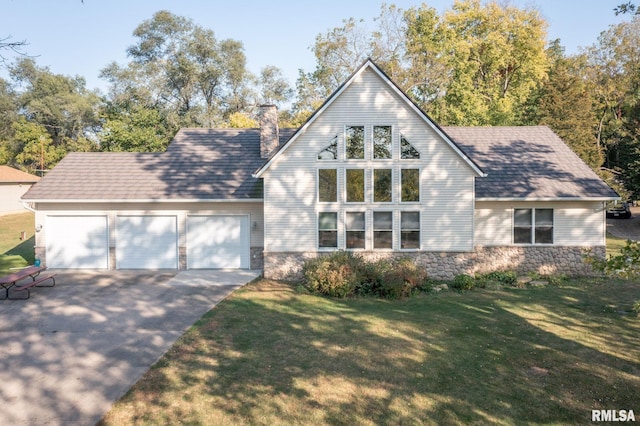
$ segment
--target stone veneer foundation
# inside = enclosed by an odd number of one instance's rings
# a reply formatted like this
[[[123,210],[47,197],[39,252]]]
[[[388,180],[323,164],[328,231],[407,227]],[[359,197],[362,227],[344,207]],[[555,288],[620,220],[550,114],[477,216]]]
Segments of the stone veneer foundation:
[[[589,248],[583,247],[525,247],[503,246],[499,247],[478,247],[472,252],[356,252],[368,260],[414,258],[417,264],[426,268],[429,278],[449,280],[460,274],[476,275],[501,270],[511,270],[521,273],[535,272],[543,275],[550,274],[565,274],[571,276],[593,275],[594,271],[583,259]],[[304,261],[323,254],[314,252],[279,252],[275,253],[264,253],[264,278],[293,281],[302,279],[301,268]],[[591,247],[591,254],[601,258],[605,257],[606,251],[605,246]]]

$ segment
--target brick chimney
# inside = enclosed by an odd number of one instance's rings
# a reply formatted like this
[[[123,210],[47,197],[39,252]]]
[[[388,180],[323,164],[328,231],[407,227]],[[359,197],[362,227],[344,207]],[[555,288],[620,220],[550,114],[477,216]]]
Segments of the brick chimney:
[[[273,151],[278,147],[279,142],[278,114],[276,105],[260,105],[260,118],[259,122],[260,126],[260,152],[261,158],[268,158]]]

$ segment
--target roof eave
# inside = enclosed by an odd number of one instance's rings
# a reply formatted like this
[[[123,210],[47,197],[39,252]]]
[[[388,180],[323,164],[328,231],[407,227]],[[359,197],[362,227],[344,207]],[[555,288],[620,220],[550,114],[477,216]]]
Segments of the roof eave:
[[[211,199],[202,198],[186,199],[40,199],[34,198],[32,199],[21,199],[22,202],[35,203],[159,203],[212,203],[225,203],[260,202],[264,202],[263,198],[255,198]]]
[[[476,201],[491,202],[503,202],[507,201],[512,202],[548,202],[571,201],[586,201],[591,202],[614,201],[621,200],[621,197],[616,197],[476,197]]]
[[[284,146],[280,149],[259,168],[256,172],[251,175],[255,178],[261,178],[263,174],[290,145],[297,139],[300,134],[304,133],[307,129],[338,97],[342,93],[346,90],[361,73],[369,67],[389,85],[405,102],[411,108],[462,158],[479,177],[486,177],[487,175],[471,158],[467,156],[455,142],[408,97],[369,57],[363,63],[323,104],[322,106],[315,111],[302,127],[299,128]]]

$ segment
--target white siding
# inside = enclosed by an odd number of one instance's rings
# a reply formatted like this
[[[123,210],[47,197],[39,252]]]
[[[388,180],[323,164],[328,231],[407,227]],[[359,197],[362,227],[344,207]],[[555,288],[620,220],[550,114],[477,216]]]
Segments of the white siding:
[[[21,212],[26,211],[20,199],[28,190],[32,184],[15,184],[0,184],[0,213],[15,212]]]
[[[186,247],[186,217],[190,214],[206,215],[210,214],[249,215],[250,241],[251,247],[262,247],[264,223],[263,207],[261,202],[199,202],[195,203],[149,203],[143,204],[121,203],[38,203],[35,220],[35,224],[43,227],[36,235],[36,247],[46,247],[46,217],[50,215],[64,215],[107,214],[109,219],[109,247],[115,247],[116,235],[115,219],[119,215],[175,215],[178,219],[178,247]]]
[[[606,245],[606,222],[605,213],[601,202],[490,202],[476,201],[475,228],[476,246],[499,246],[512,244],[513,208],[552,208],[554,212],[554,245],[563,246],[579,246],[588,247]]]
[[[468,251],[473,249],[473,183],[474,171],[412,109],[371,70],[367,70],[345,90],[271,166],[264,174],[265,200],[265,214],[269,219],[265,234],[265,252],[312,251],[317,250],[317,211],[337,211],[341,220],[345,211],[371,210],[394,210],[396,243],[399,239],[399,209],[421,210],[422,250]],[[393,168],[394,203],[373,203],[371,168]],[[317,202],[317,167],[338,168],[338,202],[334,204]],[[393,132],[393,160],[372,160],[371,130],[373,125],[391,125]],[[363,168],[368,171],[365,176],[365,204],[345,204],[344,179],[346,168]],[[400,167],[421,169],[421,203],[400,203]],[[349,125],[365,125],[365,160],[345,160],[344,143],[344,128]],[[400,160],[400,134],[404,135],[421,154],[420,160]],[[317,161],[317,154],[338,134],[338,161]],[[344,226],[339,223],[339,245],[344,246]],[[367,214],[367,228],[371,223],[371,214]],[[370,231],[367,235],[369,248],[371,236]]]

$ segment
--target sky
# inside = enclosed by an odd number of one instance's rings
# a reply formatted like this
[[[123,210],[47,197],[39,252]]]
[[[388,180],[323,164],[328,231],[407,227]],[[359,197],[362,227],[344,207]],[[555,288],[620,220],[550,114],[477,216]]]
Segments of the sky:
[[[10,37],[12,41],[27,41],[24,52],[35,57],[38,66],[48,67],[52,73],[85,77],[88,89],[98,89],[106,93],[107,83],[99,77],[100,70],[113,61],[123,65],[127,63],[126,49],[135,43],[132,30],[159,10],[167,10],[177,15],[189,18],[202,27],[213,30],[218,40],[233,39],[243,42],[249,70],[256,75],[267,65],[279,67],[293,87],[300,68],[309,73],[315,68],[315,59],[311,50],[317,35],[342,25],[342,21],[351,17],[371,23],[379,15],[382,0],[326,0],[322,1],[288,0],[83,0],[0,0],[0,39]],[[629,16],[615,16],[613,8],[623,0],[507,0],[514,6],[535,6],[549,23],[548,40],[560,39],[568,54],[577,53],[581,47],[587,47],[596,43],[598,35],[612,25],[630,19]],[[453,0],[389,0],[385,2],[405,9],[425,3],[442,13],[453,5]],[[0,65],[0,77],[7,78],[6,68]],[[11,59],[7,51],[2,51],[4,57]]]

